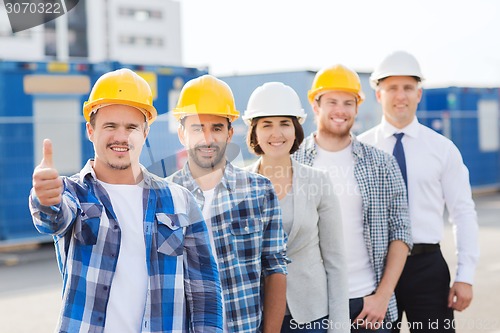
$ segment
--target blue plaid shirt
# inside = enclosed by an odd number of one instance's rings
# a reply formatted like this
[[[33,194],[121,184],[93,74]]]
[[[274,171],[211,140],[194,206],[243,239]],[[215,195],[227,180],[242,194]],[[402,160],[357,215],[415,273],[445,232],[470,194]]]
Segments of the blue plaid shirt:
[[[142,168],[144,179],[143,201],[144,213],[144,231],[148,276],[148,288],[141,332],[222,332],[222,305],[220,285],[216,263],[212,255],[207,230],[200,211],[191,193],[177,185],[170,184]],[[59,267],[63,278],[63,305],[57,332],[103,332],[106,318],[106,311],[120,247],[120,227],[106,190],[97,182],[90,160],[79,174],[63,178],[64,189],[61,205],[48,207],[42,206],[32,192],[30,199],[30,208],[35,226],[41,233],[53,234]],[[109,225],[100,222],[103,212],[108,215]]]
[[[215,246],[217,252],[219,271],[224,298],[226,317],[226,322],[229,332],[248,333],[258,332],[262,319],[261,278],[277,273],[286,274],[285,235],[282,228],[281,213],[278,200],[271,183],[267,178],[241,169],[227,162],[222,181],[216,186],[211,211],[211,221]],[[186,162],[184,168],[173,174],[168,179],[189,189],[194,195],[200,207],[204,207],[204,199],[203,192],[192,175]]]
[[[360,142],[352,134],[352,151],[355,162],[354,175],[360,189],[362,200],[364,232],[364,239],[370,257],[370,261],[374,271],[377,283],[380,283],[384,272],[389,243],[395,240],[401,240],[412,248],[411,232],[405,184],[398,165],[394,157],[378,149]],[[298,162],[312,166],[317,154],[317,150],[314,137],[315,133],[311,133],[304,141],[297,152],[292,155]],[[394,292],[390,300],[386,317],[386,321],[393,322],[399,317]]]

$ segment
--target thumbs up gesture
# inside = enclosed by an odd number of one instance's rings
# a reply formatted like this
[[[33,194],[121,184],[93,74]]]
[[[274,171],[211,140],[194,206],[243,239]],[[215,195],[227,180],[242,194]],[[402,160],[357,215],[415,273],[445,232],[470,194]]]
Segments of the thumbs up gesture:
[[[43,143],[43,158],[40,164],[35,169],[33,175],[33,186],[34,192],[40,203],[45,206],[50,206],[59,204],[61,201],[63,189],[63,185],[62,180],[59,176],[58,171],[54,168],[53,161],[53,154],[52,143],[49,139],[45,139]]]

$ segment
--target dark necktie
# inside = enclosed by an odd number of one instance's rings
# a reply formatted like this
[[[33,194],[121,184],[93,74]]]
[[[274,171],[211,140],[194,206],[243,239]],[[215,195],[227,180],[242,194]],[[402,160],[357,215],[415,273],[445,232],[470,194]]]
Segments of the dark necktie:
[[[404,133],[394,133],[396,134],[392,134],[396,137],[397,141],[394,147],[393,154],[395,157],[398,163],[406,186],[406,188],[408,187],[407,182],[407,176],[406,163],[404,149],[402,143],[402,138],[404,135]]]

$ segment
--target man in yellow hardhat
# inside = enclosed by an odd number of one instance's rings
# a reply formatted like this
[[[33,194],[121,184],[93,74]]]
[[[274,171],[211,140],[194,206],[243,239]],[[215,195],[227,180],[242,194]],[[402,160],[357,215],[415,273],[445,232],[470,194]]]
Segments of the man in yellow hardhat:
[[[394,157],[375,148],[359,142],[351,132],[358,110],[359,105],[364,99],[359,78],[356,72],[342,65],[336,65],[324,68],[317,73],[308,96],[316,118],[317,131],[306,138],[294,156],[299,162],[328,171],[339,197],[345,238],[348,267],[351,328],[351,332],[390,332],[393,322],[397,320],[397,312],[394,290],[404,265],[408,253],[412,246],[405,185],[397,163]]]
[[[89,140],[93,143],[95,155],[78,174],[68,177],[60,177],[54,165],[51,140],[44,140],[43,159],[33,172],[33,186],[29,201],[35,227],[42,233],[53,235],[60,269],[64,281],[63,302],[57,332],[222,332],[222,303],[217,266],[211,251],[207,230],[201,213],[192,195],[185,189],[153,175],[139,164],[139,157],[149,131],[149,126],[156,118],[157,112],[153,105],[151,89],[145,80],[129,69],[121,69],[103,75],[97,80],[83,109]]]
[[[375,89],[377,101],[382,105],[383,117],[381,123],[360,136],[360,140],[373,145],[397,157],[407,185],[413,241],[415,245],[407,261],[396,290],[400,318],[405,311],[411,332],[455,332],[454,317],[454,310],[461,311],[467,308],[472,300],[472,287],[479,254],[477,217],[471,191],[468,170],[457,147],[447,138],[419,123],[416,114],[417,108],[422,96],[422,83],[424,79],[417,59],[411,54],[405,51],[397,51],[389,54],[379,63],[370,78],[371,87]],[[453,224],[457,242],[457,266],[456,275],[452,285],[448,266],[442,255],[439,244],[443,238],[445,206],[448,213],[448,221]]]
[[[271,182],[265,177],[238,168],[226,160],[225,153],[233,134],[232,122],[238,118],[239,114],[236,110],[233,95],[228,85],[222,81],[210,75],[204,75],[186,83],[180,94],[179,100],[173,114],[180,122],[178,132],[179,139],[188,151],[188,160],[184,167],[167,179],[188,188],[194,195],[203,212],[208,228],[211,232],[211,243],[215,253],[220,275],[223,294],[224,314],[224,330],[232,333],[279,332],[283,320],[286,303],[286,274],[285,237],[283,230],[279,203]]]

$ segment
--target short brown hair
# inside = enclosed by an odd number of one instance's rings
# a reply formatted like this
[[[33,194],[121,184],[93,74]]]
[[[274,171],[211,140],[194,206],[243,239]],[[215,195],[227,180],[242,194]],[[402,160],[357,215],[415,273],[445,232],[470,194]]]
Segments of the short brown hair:
[[[266,117],[257,117],[252,119],[249,129],[247,133],[247,145],[250,151],[257,155],[264,155],[264,153],[257,141],[256,128],[257,123],[259,118],[268,118]],[[302,126],[298,121],[297,117],[291,116],[287,118],[291,119],[294,126],[295,132],[295,139],[289,153],[292,154],[297,151],[300,145],[304,139],[304,132]]]

